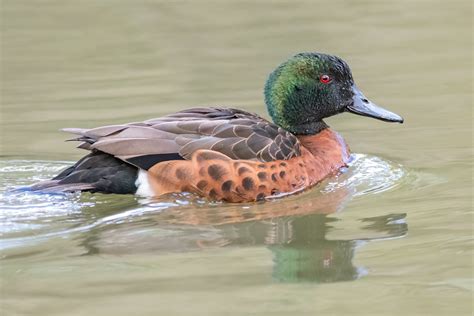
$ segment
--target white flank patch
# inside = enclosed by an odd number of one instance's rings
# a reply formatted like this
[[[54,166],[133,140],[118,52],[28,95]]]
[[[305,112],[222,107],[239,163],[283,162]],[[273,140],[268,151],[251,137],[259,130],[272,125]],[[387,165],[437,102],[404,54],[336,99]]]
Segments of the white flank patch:
[[[137,179],[135,182],[135,184],[137,188],[136,195],[147,197],[151,197],[155,195],[152,189],[148,180],[148,172],[144,170],[140,169],[138,175]]]

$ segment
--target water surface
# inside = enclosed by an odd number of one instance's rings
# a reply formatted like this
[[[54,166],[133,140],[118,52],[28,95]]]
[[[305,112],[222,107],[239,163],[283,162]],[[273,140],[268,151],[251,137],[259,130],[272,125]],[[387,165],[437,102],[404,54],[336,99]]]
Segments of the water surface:
[[[468,1],[314,1],[244,2],[93,1],[82,2],[6,0],[2,1],[0,213],[1,253],[1,312],[6,315],[304,315],[325,314],[398,315],[471,315],[472,309],[472,4]],[[239,204],[211,203],[188,194],[172,195],[156,201],[129,196],[90,194],[44,195],[16,189],[50,177],[83,155],[58,129],[64,127],[89,127],[143,120],[195,105],[227,105],[265,114],[261,89],[268,73],[281,61],[299,51],[320,51],[339,55],[350,64],[359,87],[375,102],[405,117],[405,125],[395,125],[346,114],[329,119],[328,123],[343,135],[354,153],[351,167],[307,192],[267,203]]]

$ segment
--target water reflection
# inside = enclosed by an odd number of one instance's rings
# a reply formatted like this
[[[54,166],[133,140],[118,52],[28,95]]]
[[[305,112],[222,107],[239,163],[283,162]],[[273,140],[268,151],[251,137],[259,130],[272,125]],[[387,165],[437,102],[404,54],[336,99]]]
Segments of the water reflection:
[[[376,237],[344,240],[330,240],[325,237],[331,227],[331,223],[335,219],[315,214],[283,221],[275,228],[274,237],[268,248],[272,251],[274,264],[273,275],[276,280],[284,282],[292,282],[307,281],[323,283],[354,280],[366,273],[365,268],[353,266],[353,259],[356,247],[361,244],[361,240],[373,240],[404,236],[407,231],[407,225],[404,221],[392,222],[393,215],[388,215],[375,218],[367,218],[362,221],[372,223],[364,229],[375,229],[384,235]],[[403,219],[406,214],[395,214],[396,218]]]
[[[365,268],[354,266],[353,261],[355,249],[366,241],[400,237],[404,236],[407,232],[408,228],[404,220],[406,214],[391,214],[377,217],[365,218],[360,221],[364,224],[360,229],[359,237],[351,239],[328,239],[327,234],[333,230],[332,224],[339,220],[324,214],[308,214],[308,215],[277,218],[270,221],[248,222],[220,227],[220,237],[204,243],[200,240],[199,247],[238,246],[252,246],[259,245],[266,246],[271,252],[273,260],[273,276],[275,280],[283,282],[318,282],[322,283],[354,280],[366,273]]]
[[[299,196],[296,203],[292,198],[272,203],[249,206],[218,204],[213,206],[198,207],[194,204],[176,207],[169,207],[159,212],[151,212],[134,220],[122,220],[102,226],[98,226],[84,234],[81,244],[87,251],[83,255],[105,254],[156,253],[200,251],[225,247],[264,247],[269,250],[273,263],[271,274],[277,282],[314,282],[323,283],[355,280],[366,273],[365,268],[354,266],[353,259],[357,247],[368,241],[399,237],[405,236],[408,229],[405,219],[406,214],[391,214],[360,219],[356,232],[351,238],[337,236],[335,225],[343,221],[330,215],[340,209],[355,193],[346,188],[330,193],[310,194]]]

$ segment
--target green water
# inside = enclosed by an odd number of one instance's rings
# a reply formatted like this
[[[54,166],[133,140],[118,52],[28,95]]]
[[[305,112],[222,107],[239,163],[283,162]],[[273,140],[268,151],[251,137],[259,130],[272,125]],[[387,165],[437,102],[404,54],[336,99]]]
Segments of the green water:
[[[471,315],[473,306],[472,189],[472,6],[471,1],[262,1],[115,1],[5,0],[1,1],[1,148],[0,171],[1,294],[0,309],[2,315],[391,315]],[[404,116],[405,125],[385,123],[348,114],[333,117],[327,122],[344,136],[354,154],[350,168],[308,192],[269,203],[236,205],[213,203],[184,194],[155,201],[128,196],[91,194],[45,195],[11,190],[50,177],[83,155],[58,129],[64,127],[89,127],[143,120],[195,105],[227,105],[265,114],[261,91],[267,75],[280,62],[299,51],[318,51],[337,54],[350,64],[359,87],[374,102]]]

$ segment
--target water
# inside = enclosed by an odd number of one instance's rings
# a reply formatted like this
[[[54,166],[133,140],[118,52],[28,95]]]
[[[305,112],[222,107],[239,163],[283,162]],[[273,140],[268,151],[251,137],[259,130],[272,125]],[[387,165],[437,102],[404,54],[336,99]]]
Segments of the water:
[[[1,297],[0,309],[4,315],[284,315],[345,314],[468,315],[472,314],[472,4],[468,1],[443,2],[439,1],[307,1],[264,3],[229,1],[218,5],[214,2],[118,1],[43,1],[41,5],[25,0],[3,0],[2,4],[0,209]],[[188,194],[173,195],[157,200],[118,195],[82,194],[47,195],[25,192],[21,187],[50,177],[85,153],[62,141],[69,136],[57,131],[61,127],[89,127],[149,119],[193,105],[229,105],[264,114],[261,89],[268,73],[285,58],[297,52],[314,50],[337,54],[349,62],[358,85],[371,100],[405,117],[405,125],[389,124],[347,114],[332,118],[327,122],[345,137],[354,154],[350,168],[305,193],[265,203],[239,204],[212,203]]]

